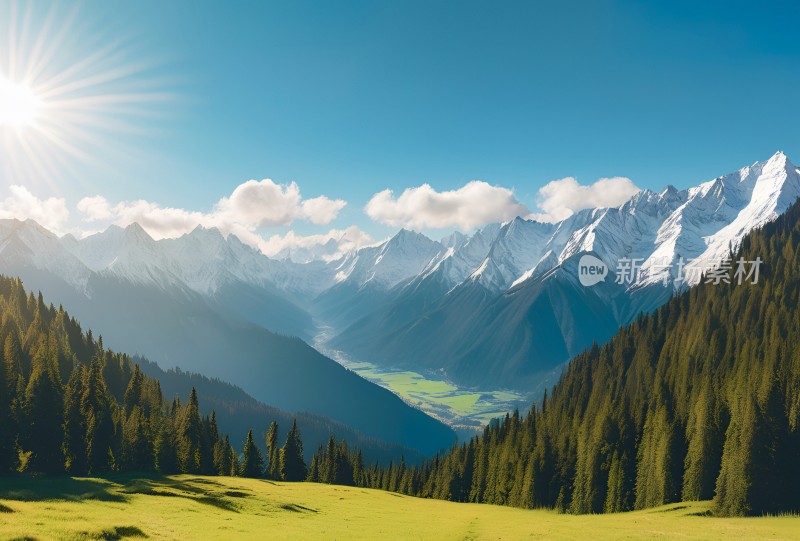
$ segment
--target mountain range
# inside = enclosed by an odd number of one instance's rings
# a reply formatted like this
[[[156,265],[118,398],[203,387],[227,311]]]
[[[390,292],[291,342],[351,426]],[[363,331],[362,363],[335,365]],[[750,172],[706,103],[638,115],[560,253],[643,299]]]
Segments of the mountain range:
[[[85,238],[59,237],[32,221],[0,220],[0,272],[21,276],[29,288],[40,289],[52,300],[66,304],[86,324],[103,330],[105,341],[117,349],[141,353],[166,368],[177,366],[232,382],[262,402],[293,411],[308,411],[352,426],[367,435],[429,453],[449,444],[453,433],[385,390],[368,383],[307,345],[323,324],[335,333],[324,346],[382,367],[431,372],[463,386],[488,385],[531,392],[554,381],[566,361],[595,342],[603,342],[643,312],[651,312],[680,291],[702,280],[702,272],[736,248],[745,234],[780,215],[800,194],[800,171],[780,151],[769,159],[681,191],[669,185],[659,192],[642,190],[618,208],[584,209],[559,222],[546,223],[520,217],[502,224],[491,224],[469,234],[457,232],[438,241],[406,229],[384,241],[330,260],[337,247],[329,243],[320,252],[303,251],[294,262],[289,251],[282,259],[270,258],[231,235],[223,236],[218,230],[199,228],[179,238],[155,241],[137,223],[124,228],[115,226]],[[591,252],[608,266],[611,277],[590,288],[578,281],[578,259]],[[614,272],[622,258],[636,261],[641,271],[628,283],[615,283]],[[687,263],[679,277],[679,262]]]
[[[320,296],[321,309],[347,304],[341,294],[349,294],[364,311],[356,317],[340,309],[339,332],[329,346],[381,365],[442,372],[449,378],[464,385],[490,384],[526,390],[552,382],[563,363],[595,342],[604,342],[640,313],[653,311],[677,292],[701,281],[702,273],[739,245],[743,236],[784,212],[800,195],[800,172],[780,151],[769,159],[682,191],[670,186],[657,193],[644,189],[618,208],[585,209],[556,224],[518,218],[503,224],[493,224],[469,236],[453,236],[439,243],[439,254],[422,267],[405,257],[405,277],[388,286],[381,269],[351,274]],[[597,255],[611,270],[612,277],[591,288],[578,283],[578,257],[587,252]],[[431,253],[428,240],[403,231],[380,248],[384,259],[412,239]],[[641,270],[630,282],[616,283],[614,272],[622,258],[636,261]],[[681,258],[685,263],[682,277],[677,273]]]
[[[232,237],[224,238],[218,231],[199,229],[179,239],[155,242],[137,223],[123,229],[113,226],[103,233],[79,240],[69,236],[59,238],[33,221],[0,220],[0,272],[21,277],[28,288],[42,291],[50,302],[67,306],[84,325],[100,330],[107,345],[145,356],[163,368],[178,367],[237,385],[257,400],[283,410],[322,416],[357,430],[367,437],[429,454],[448,446],[456,439],[452,429],[407,404],[391,392],[369,382],[313,349],[299,338],[309,331],[312,318],[292,300],[290,266],[282,263],[273,276],[284,280],[285,291],[263,277],[272,271],[274,263]]]

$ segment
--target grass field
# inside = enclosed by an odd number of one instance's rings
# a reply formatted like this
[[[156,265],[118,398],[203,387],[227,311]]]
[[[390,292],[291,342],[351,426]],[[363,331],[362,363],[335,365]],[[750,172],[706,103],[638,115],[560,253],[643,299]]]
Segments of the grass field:
[[[249,479],[206,477],[184,475],[160,478],[127,476],[108,479],[59,478],[53,479],[0,478],[0,539],[318,539],[331,540],[368,539],[475,540],[479,539],[616,540],[655,539],[708,540],[753,540],[800,539],[800,517],[722,519],[706,516],[708,503],[677,504],[646,511],[610,515],[570,516],[547,511],[528,511],[488,505],[464,504],[414,498],[373,490],[303,483],[291,484]]]
[[[493,418],[500,417],[517,408],[524,410],[530,406],[532,399],[514,391],[493,389],[465,389],[431,374],[427,375],[412,371],[385,369],[368,362],[353,360],[343,352],[327,348],[326,344],[334,332],[330,327],[323,327],[313,341],[315,347],[324,354],[366,379],[392,391],[408,403],[454,427],[466,429],[469,433],[481,431]]]
[[[384,370],[366,362],[352,363],[345,365],[366,379],[392,390],[407,402],[452,425],[468,427],[478,430],[494,418],[503,416],[507,412],[519,407],[528,407],[522,395],[509,391],[501,390],[475,391],[462,389],[446,381],[434,379],[412,371]]]

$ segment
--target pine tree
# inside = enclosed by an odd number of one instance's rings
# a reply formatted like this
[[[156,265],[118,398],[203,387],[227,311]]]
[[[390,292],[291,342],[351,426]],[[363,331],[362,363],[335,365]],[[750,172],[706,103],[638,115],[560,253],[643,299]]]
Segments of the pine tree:
[[[89,369],[81,400],[81,414],[84,420],[88,473],[93,474],[109,471],[114,468],[112,447],[115,433],[114,419],[113,414],[114,403],[107,390],[99,361],[94,361]]]
[[[26,427],[25,450],[31,452],[28,470],[45,473],[56,473],[64,471],[64,460],[62,452],[62,435],[63,395],[60,381],[49,352],[43,343],[34,357],[31,377],[25,392],[25,413]]]
[[[319,475],[318,462],[324,451],[320,448],[318,453],[313,456],[311,462],[309,466],[308,471],[306,478],[306,482],[320,482]]]
[[[125,411],[129,412],[137,405],[142,405],[141,401],[144,383],[144,376],[142,373],[138,364],[136,364],[132,375],[125,391],[124,397]]]
[[[201,463],[201,470],[204,475],[214,475],[216,471],[214,459],[214,450],[216,445],[219,441],[219,431],[216,420],[216,413],[212,410],[211,415],[203,419],[202,427],[200,451]]]
[[[226,442],[229,446],[229,448],[231,459],[231,476],[236,476],[241,475],[242,470],[242,466],[239,455],[234,451],[233,447],[230,443],[229,439],[226,436]]]
[[[65,470],[74,475],[85,475],[88,471],[85,426],[81,408],[81,402],[84,380],[87,374],[84,370],[76,368],[72,371],[65,390],[64,405],[64,434],[63,451],[65,458]]]
[[[303,457],[303,446],[295,418],[288,434],[284,445],[280,450],[280,467],[281,479],[288,481],[301,481],[305,479],[307,475],[307,469]]]
[[[232,459],[227,445],[224,440],[218,440],[214,446],[213,453],[214,469],[216,475],[226,476],[231,475],[231,467]]]
[[[323,454],[324,458],[321,464],[319,464],[319,474],[318,474],[320,482],[325,483],[332,484],[336,482],[339,463],[337,455],[338,450],[333,436],[330,435],[326,447]]]
[[[735,412],[727,429],[722,459],[722,467],[716,483],[716,494],[714,500],[714,509],[717,514],[724,516],[739,516],[749,514],[753,508],[750,499],[750,490],[753,480],[752,453],[756,430],[757,416],[755,400],[750,397],[746,398],[742,397],[736,406],[740,410]]]
[[[264,462],[260,451],[254,442],[253,438],[252,429],[248,433],[244,447],[244,450],[241,474],[244,477],[259,478],[264,476]]]
[[[192,389],[189,401],[184,407],[180,415],[179,430],[179,434],[177,443],[178,461],[181,472],[194,473],[199,473],[202,465],[201,448],[202,429],[199,408],[199,402],[196,391],[193,387]]]
[[[681,475],[684,459],[679,442],[680,432],[671,418],[665,405],[661,404],[648,414],[648,419],[645,423],[643,440],[637,465],[636,499],[635,506],[639,509],[661,505],[679,500],[682,483]]]
[[[280,466],[278,440],[278,422],[272,421],[269,426],[266,437],[267,461],[268,461],[267,468],[268,477],[271,479],[277,480],[281,478],[280,471]]]
[[[3,351],[0,351],[0,474],[8,472],[16,468],[17,456],[16,450],[17,428],[13,412],[14,408],[13,404],[15,397],[17,376],[13,362],[7,362]],[[4,332],[0,332],[0,343],[4,342]],[[5,333],[10,332],[6,329]]]
[[[337,447],[336,445],[336,460],[337,464],[335,470],[334,483],[349,486],[354,486],[354,469],[349,451],[343,439]]]
[[[65,470],[74,475],[99,474],[116,470],[150,470],[156,467],[167,474],[181,471],[177,446],[179,439],[183,444],[183,454],[190,470],[199,463],[204,473],[216,473],[215,450],[224,448],[222,467],[228,473],[236,471],[234,453],[228,439],[220,446],[215,414],[200,419],[196,392],[184,408],[176,398],[171,408],[165,408],[159,382],[145,376],[129,357],[105,349],[101,338],[95,342],[91,331],[83,332],[79,324],[60,307],[46,306],[42,295],[27,294],[19,280],[0,277],[0,443],[0,473],[14,469],[39,473],[58,473]],[[195,446],[194,452],[186,453],[186,439]]]
[[[159,472],[163,474],[171,474],[180,472],[174,426],[174,418],[171,416],[167,416],[161,421],[155,443],[156,466]]]
[[[149,471],[153,469],[155,464],[154,449],[154,444],[147,421],[139,405],[134,405],[123,425],[122,436],[121,462],[123,469],[130,471]]]
[[[690,414],[687,431],[688,449],[685,462],[682,495],[682,499],[686,501],[705,500],[711,499],[714,495],[715,483],[721,467],[723,436],[715,409],[714,398],[711,388],[711,381],[706,377],[701,391],[695,402]]]

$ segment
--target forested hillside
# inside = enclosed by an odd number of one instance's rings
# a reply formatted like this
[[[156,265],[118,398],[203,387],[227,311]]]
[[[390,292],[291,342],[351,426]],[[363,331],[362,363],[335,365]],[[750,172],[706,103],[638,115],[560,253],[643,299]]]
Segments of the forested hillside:
[[[253,429],[257,445],[262,451],[266,451],[265,440],[267,429],[275,421],[281,429],[278,437],[282,441],[295,418],[306,443],[306,457],[309,461],[314,450],[333,435],[338,439],[343,439],[362,450],[365,461],[386,464],[401,457],[410,463],[419,463],[427,457],[418,451],[395,443],[390,443],[369,437],[351,427],[325,417],[306,412],[290,413],[258,401],[239,387],[214,378],[177,369],[163,370],[155,363],[135,355],[131,360],[140,366],[143,373],[158,380],[165,397],[179,396],[182,401],[188,400],[192,389],[196,389],[203,414],[210,415],[212,410],[216,412],[216,419],[221,431],[229,433],[231,440],[237,448],[243,443],[249,430]]]
[[[165,401],[159,381],[146,376],[128,356],[106,349],[101,338],[96,340],[90,331],[84,333],[80,325],[61,308],[45,305],[41,295],[26,294],[20,279],[0,277],[0,453],[0,474],[14,471],[51,474],[66,472],[75,475],[96,475],[114,471],[158,471],[162,473],[182,472],[227,475],[263,476],[267,467],[249,432],[241,461],[229,437],[220,435],[214,411],[202,417],[196,390],[192,389],[185,404],[176,397],[170,402]],[[305,477],[302,443],[297,425],[293,423],[282,448],[278,449],[277,424],[269,426],[273,438],[265,440],[271,459],[270,468],[277,477],[296,481]]]
[[[355,483],[426,497],[527,507],[547,507],[575,513],[613,512],[652,507],[671,502],[713,499],[713,511],[719,515],[778,513],[800,509],[800,346],[800,205],[795,204],[786,214],[747,237],[733,261],[762,259],[758,282],[702,284],[677,297],[656,312],[623,329],[606,345],[595,346],[574,359],[548,398],[524,417],[517,413],[487,427],[483,434],[418,468],[395,464],[372,475],[355,478]],[[320,450],[310,469],[324,482],[338,477],[317,473],[348,458],[334,446]]]

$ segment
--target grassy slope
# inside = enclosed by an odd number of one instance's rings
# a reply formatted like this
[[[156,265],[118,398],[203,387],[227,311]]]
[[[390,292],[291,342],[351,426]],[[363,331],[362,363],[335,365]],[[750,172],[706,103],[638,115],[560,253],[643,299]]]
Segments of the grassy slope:
[[[593,541],[625,539],[748,539],[800,539],[800,518],[765,518],[719,519],[701,515],[708,509],[708,503],[676,504],[652,510],[621,514],[580,516],[560,515],[550,511],[532,511],[477,504],[463,504],[413,498],[380,491],[304,483],[288,484],[257,480],[182,475],[165,478],[118,477],[111,480],[0,478],[0,539],[121,539],[125,538],[176,539],[421,539],[442,540],[489,539],[589,539]]]

